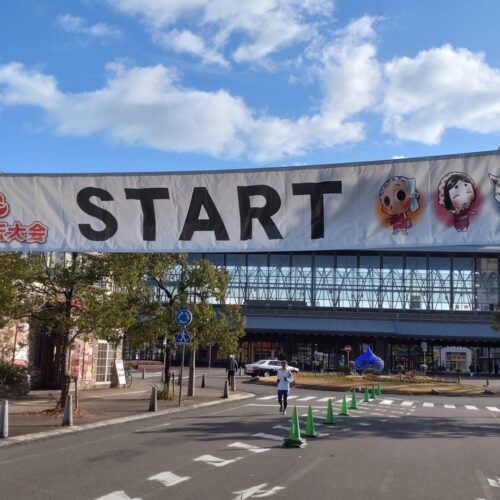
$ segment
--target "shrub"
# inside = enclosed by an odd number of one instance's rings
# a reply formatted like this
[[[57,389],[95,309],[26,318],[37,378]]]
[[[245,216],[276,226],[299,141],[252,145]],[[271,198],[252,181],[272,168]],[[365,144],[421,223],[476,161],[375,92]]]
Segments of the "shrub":
[[[173,400],[175,397],[172,390],[168,391],[167,392],[167,387],[165,384],[163,387],[157,390],[157,399],[160,400]]]
[[[375,369],[371,368],[368,368],[362,371],[363,375],[378,375],[378,373]]]
[[[28,379],[26,368],[18,366],[11,365],[6,363],[0,363],[0,385],[16,385],[26,383]]]

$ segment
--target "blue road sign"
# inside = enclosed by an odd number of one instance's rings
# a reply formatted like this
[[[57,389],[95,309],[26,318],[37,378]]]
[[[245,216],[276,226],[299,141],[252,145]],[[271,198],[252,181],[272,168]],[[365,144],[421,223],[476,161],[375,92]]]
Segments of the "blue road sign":
[[[190,310],[188,309],[180,309],[180,310],[176,312],[176,322],[181,326],[186,326],[190,324],[192,320],[192,314]]]
[[[175,343],[178,345],[188,345],[192,342],[191,341],[189,334],[185,326],[183,326],[181,330],[177,335],[175,338]]]

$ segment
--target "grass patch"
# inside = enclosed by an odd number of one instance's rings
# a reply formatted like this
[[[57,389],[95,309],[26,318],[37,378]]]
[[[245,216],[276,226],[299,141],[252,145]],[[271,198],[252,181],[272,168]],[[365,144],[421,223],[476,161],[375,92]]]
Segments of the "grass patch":
[[[401,375],[346,375],[338,373],[329,373],[321,374],[304,372],[294,376],[294,386],[298,388],[304,388],[337,391],[346,391],[379,384],[383,394],[421,395],[432,394],[438,391],[440,395],[459,396],[477,396],[484,395],[484,388],[455,381],[441,379],[435,380],[431,378],[413,373]],[[259,378],[259,384],[276,385],[276,377]]]

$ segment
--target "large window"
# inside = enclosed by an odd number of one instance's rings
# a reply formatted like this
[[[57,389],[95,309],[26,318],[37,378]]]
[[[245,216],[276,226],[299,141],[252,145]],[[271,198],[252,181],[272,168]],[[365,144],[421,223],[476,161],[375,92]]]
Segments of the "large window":
[[[287,303],[293,306],[344,308],[453,311],[457,312],[477,310],[490,311],[497,306],[499,298],[499,262],[497,257],[452,256],[415,254],[349,254],[333,253],[266,253],[232,254],[207,254],[203,256],[219,267],[225,265],[230,275],[227,303],[242,304],[256,302]],[[179,272],[175,268],[167,279],[174,284]],[[196,259],[203,258],[201,254],[195,254]],[[152,297],[158,299],[153,292]]]
[[[116,344],[111,344],[105,341],[99,341],[98,344],[97,372],[96,373],[96,383],[107,383],[111,382],[114,367],[114,363],[116,358]]]

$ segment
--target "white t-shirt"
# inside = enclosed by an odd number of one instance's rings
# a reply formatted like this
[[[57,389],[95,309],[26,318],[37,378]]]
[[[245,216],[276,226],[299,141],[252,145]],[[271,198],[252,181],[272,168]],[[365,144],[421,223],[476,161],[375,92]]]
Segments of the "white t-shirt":
[[[293,380],[293,378],[292,374],[289,370],[285,369],[280,369],[277,373],[278,386],[277,387],[278,390],[290,390],[290,384]]]

